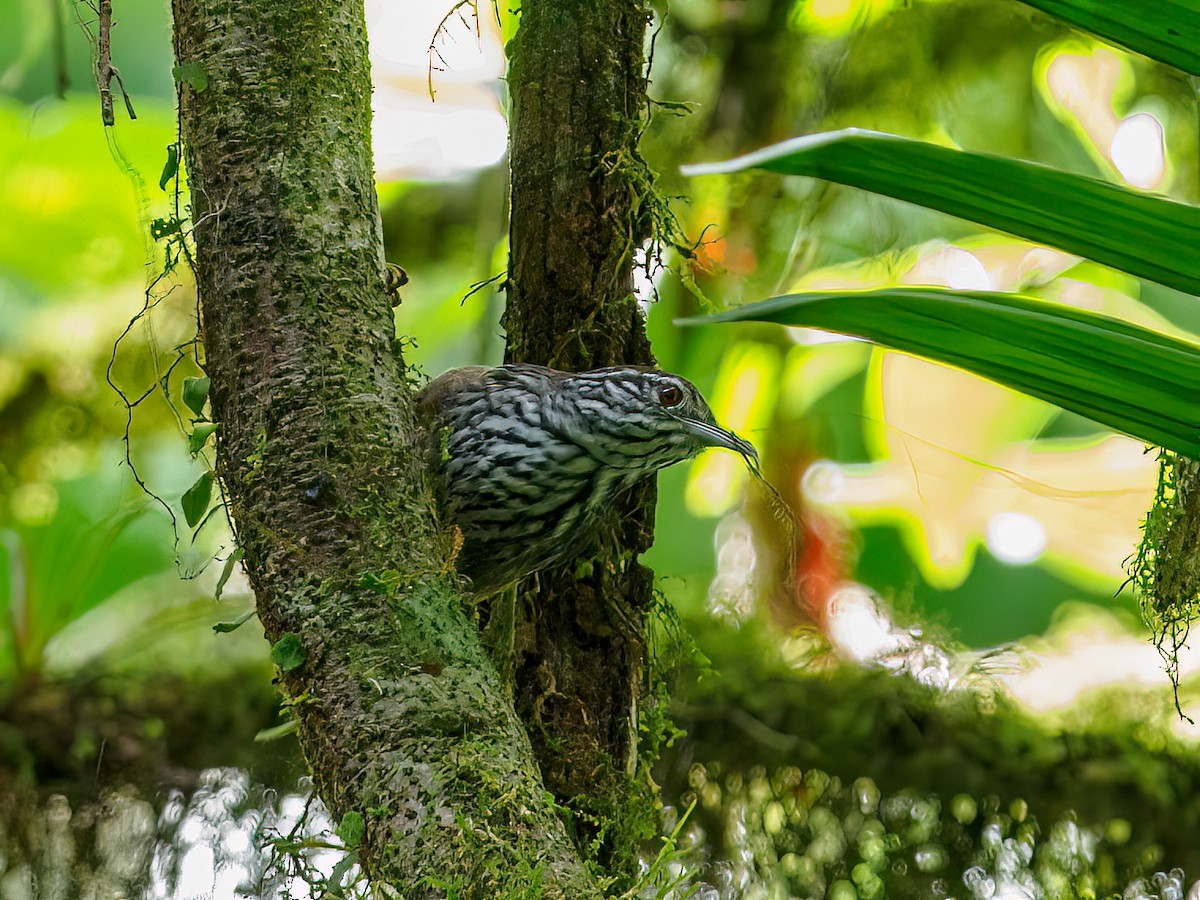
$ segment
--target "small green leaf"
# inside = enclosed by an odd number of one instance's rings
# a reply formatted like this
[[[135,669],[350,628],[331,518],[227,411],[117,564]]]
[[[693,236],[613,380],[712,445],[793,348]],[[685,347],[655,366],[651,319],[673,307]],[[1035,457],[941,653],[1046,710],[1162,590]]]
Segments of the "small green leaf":
[[[273,662],[279,666],[282,671],[286,672],[294,670],[303,664],[306,658],[306,652],[299,635],[293,632],[287,632],[282,635],[279,640],[272,645],[270,655]]]
[[[225,587],[235,568],[236,564],[244,558],[246,552],[241,548],[237,548],[225,561],[222,570],[215,587],[215,594],[214,599],[220,602]]]
[[[255,611],[252,609],[247,611],[231,622],[223,622],[213,625],[214,632],[219,633],[228,633],[234,631],[255,615]]]
[[[200,522],[208,508],[210,503],[214,477],[213,472],[206,472],[182,495],[181,504],[187,524],[193,528]]]
[[[218,424],[214,423],[202,423],[197,425],[188,436],[188,448],[189,452],[192,456],[196,456],[203,448],[209,437],[213,435],[219,428]]]
[[[167,157],[161,174],[159,183],[160,189],[165,190],[172,180],[176,177],[179,167],[179,153],[178,144],[173,143],[167,146]]]
[[[173,76],[177,83],[190,85],[197,93],[201,93],[207,88],[209,81],[208,73],[199,63],[191,62],[176,66],[172,69]]]
[[[183,401],[188,408],[198,417],[203,415],[203,409],[211,387],[211,380],[207,377],[188,377],[183,380],[182,395]]]
[[[651,100],[653,107],[675,115],[685,115],[693,113],[700,107],[699,103],[692,101],[683,101]]]
[[[359,580],[359,586],[378,594],[387,594],[389,589],[387,583],[373,573],[367,572],[362,575]]]
[[[349,884],[343,884],[343,880],[348,876],[359,861],[359,853],[351,851],[344,854],[343,858],[335,865],[329,876],[327,884],[335,887],[339,892],[330,892],[326,895],[332,897],[339,896],[344,896]]]
[[[361,843],[365,828],[363,817],[358,811],[351,810],[346,813],[335,830],[336,836],[349,848],[357,848]]]
[[[298,720],[293,718],[280,725],[264,729],[258,732],[253,739],[255,743],[264,743],[274,741],[296,732],[298,728]]]

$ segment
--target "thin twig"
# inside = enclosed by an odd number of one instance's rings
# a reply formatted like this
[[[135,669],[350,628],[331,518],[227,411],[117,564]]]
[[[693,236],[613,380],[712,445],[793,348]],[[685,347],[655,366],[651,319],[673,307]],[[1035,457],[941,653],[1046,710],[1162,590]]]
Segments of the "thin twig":
[[[128,114],[131,120],[136,120],[137,116],[130,97],[124,86],[123,81],[116,67],[111,67],[111,71],[113,78],[115,78],[121,91],[123,100]]]
[[[129,115],[133,121],[137,118],[130,98],[125,89],[118,70],[111,63],[112,0],[99,0],[98,17],[98,56],[96,66],[96,77],[100,95],[102,120],[105,127],[112,127],[115,123],[111,85],[115,77]]]
[[[481,290],[488,285],[494,283],[503,277],[506,273],[502,272],[483,280],[475,283],[471,285],[469,290],[462,298],[460,302],[460,306],[464,304],[470,297]]]
[[[477,40],[481,42],[482,38],[478,10],[478,0],[458,0],[443,17],[436,28],[429,45],[429,63],[427,71],[428,90],[431,102],[435,100],[435,92],[433,84],[434,71],[444,72],[448,64],[437,47],[438,40],[443,37],[443,32],[450,37],[447,27],[450,21],[456,14],[466,27],[470,28],[470,24],[460,10],[465,6],[470,8],[475,18],[475,30]],[[435,58],[441,63],[440,67],[434,65]]]
[[[111,82],[112,72],[110,38],[112,13],[111,0],[99,0],[99,21],[98,56],[96,74],[100,94],[102,121],[107,128],[113,126],[115,121],[111,91]]]

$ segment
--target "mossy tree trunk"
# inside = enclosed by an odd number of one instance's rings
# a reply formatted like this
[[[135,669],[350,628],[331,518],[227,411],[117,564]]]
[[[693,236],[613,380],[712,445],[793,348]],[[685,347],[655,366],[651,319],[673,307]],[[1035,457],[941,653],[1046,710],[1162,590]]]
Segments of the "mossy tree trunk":
[[[642,0],[524,0],[519,31],[510,45],[512,203],[506,315],[507,360],[576,371],[622,364],[654,364],[633,287],[635,253],[651,235],[652,176],[637,150],[647,108],[644,42],[650,14]],[[653,834],[657,824],[644,785],[639,779],[638,710],[646,678],[647,617],[652,599],[652,573],[635,559],[651,543],[655,492],[650,480],[614,505],[604,545],[592,566],[543,574],[523,589],[517,608],[511,661],[518,712],[527,723],[548,786],[576,815],[578,841],[612,870],[629,877],[634,871],[636,842]]]
[[[303,659],[281,679],[298,715],[300,742],[334,821],[364,824],[360,855],[370,874],[408,897],[443,896],[449,887],[468,897],[541,896],[584,897],[599,895],[539,778],[528,737],[465,609],[467,603],[448,574],[443,536],[436,526],[386,286],[370,141],[370,77],[362,3],[199,0],[173,0],[175,51],[181,74],[180,112],[190,184],[205,356],[213,419],[220,423],[217,464],[268,640],[299,642]]]

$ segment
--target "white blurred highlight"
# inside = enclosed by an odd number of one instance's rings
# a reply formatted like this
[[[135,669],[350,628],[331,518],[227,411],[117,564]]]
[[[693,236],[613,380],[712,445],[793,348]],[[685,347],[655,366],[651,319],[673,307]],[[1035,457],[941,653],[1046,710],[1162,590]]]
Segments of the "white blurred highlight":
[[[789,328],[786,333],[787,337],[795,343],[804,346],[811,346],[849,342],[859,342],[864,339],[860,338],[812,328]]]
[[[1022,513],[1002,512],[991,517],[986,528],[986,542],[989,550],[993,556],[1004,562],[1016,565],[1032,563],[1041,557],[1047,547],[1047,536],[1044,528],[1038,520]]]
[[[910,270],[901,277],[900,282],[907,285],[936,285],[959,290],[989,291],[996,289],[993,280],[978,257],[965,249],[950,244],[922,256]]]
[[[1085,625],[1074,623],[1061,629],[1063,636],[1057,645],[1028,655],[1026,666],[1020,671],[1000,676],[999,680],[1014,697],[1036,712],[1050,712],[1066,709],[1087,691],[1118,685],[1130,688],[1162,689],[1168,686],[1162,659],[1154,646],[1142,636],[1121,631],[1098,617]],[[1200,654],[1190,648],[1182,648],[1179,655],[1181,678],[1200,671]],[[1200,737],[1200,730],[1182,721],[1175,725],[1176,732],[1194,738]]]
[[[1089,50],[1084,49],[1073,39],[1057,47],[1043,51],[1053,57],[1045,72],[1047,100],[1052,109],[1071,126],[1078,129],[1092,153],[1108,161],[1129,185],[1147,190],[1160,188],[1167,175],[1164,129],[1158,117],[1146,112],[1133,113],[1118,121],[1115,111],[1135,77],[1128,59],[1110,47],[1095,45]]]
[[[1049,714],[1068,709],[1089,691],[1111,687],[1156,691],[1168,688],[1162,659],[1153,645],[1109,612],[1081,606],[1053,629],[1048,639],[1031,639],[1029,644],[999,647],[981,651],[953,651],[923,638],[920,628],[903,628],[893,621],[887,603],[869,588],[857,583],[845,583],[830,594],[825,633],[840,659],[907,675],[920,683],[942,691],[996,686],[1035,713]],[[1181,737],[1200,741],[1200,702],[1193,702],[1184,709],[1197,723],[1174,718],[1172,728]],[[1179,653],[1179,673],[1183,679],[1200,672],[1200,651],[1185,646]]]
[[[708,588],[708,603],[710,611],[717,616],[739,622],[743,621],[753,613],[755,599],[755,593],[753,580],[757,559],[750,523],[742,515],[731,515],[722,520],[716,529],[715,540],[717,551],[716,574]]]
[[[1127,117],[1119,124],[1111,143],[1111,160],[1123,178],[1132,186],[1144,189],[1152,189],[1159,185],[1165,173],[1166,165],[1163,127],[1156,117],[1148,113],[1138,113]]]
[[[653,246],[652,242],[646,242],[643,246],[637,249],[634,254],[633,271],[634,292],[639,305],[644,313],[648,312],[649,304],[654,300],[657,284],[665,270],[661,254],[655,253],[651,256]]]
[[[183,898],[197,898],[212,897],[216,879],[215,856],[213,849],[206,845],[196,845],[187,850],[180,864],[179,882]]]
[[[912,643],[912,636],[896,629],[872,592],[860,585],[850,584],[840,587],[832,593],[827,607],[828,621],[826,633],[839,655],[859,663],[868,663],[901,650]]]
[[[805,499],[818,504],[833,505],[843,501],[846,487],[846,477],[842,466],[836,462],[828,459],[820,459],[807,466],[801,481],[801,490]]]
[[[862,665],[879,667],[894,673],[907,675],[920,684],[942,691],[957,689],[974,664],[974,657],[964,656],[961,661],[944,648],[923,639],[920,628],[903,628],[893,621],[885,601],[866,586],[848,581],[831,592],[828,603],[825,633],[839,656]]]
[[[503,50],[494,17],[481,14],[478,22],[468,13],[443,20],[454,4],[449,0],[408,0],[403,4],[367,0],[367,15],[374,86],[373,140],[378,178],[382,181],[448,179],[501,161],[507,147],[507,124],[499,105],[499,84],[504,71]],[[435,99],[428,94],[431,81]]]

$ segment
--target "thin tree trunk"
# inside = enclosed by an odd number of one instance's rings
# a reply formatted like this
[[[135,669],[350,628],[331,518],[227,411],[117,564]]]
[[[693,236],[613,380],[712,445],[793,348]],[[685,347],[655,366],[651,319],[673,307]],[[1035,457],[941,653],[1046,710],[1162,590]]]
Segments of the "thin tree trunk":
[[[361,858],[370,873],[407,897],[531,895],[575,897],[598,896],[537,774],[530,744],[447,570],[444,535],[437,530],[387,296],[370,144],[370,78],[362,4],[323,0],[173,1],[182,126],[191,191],[198,280],[213,417],[220,425],[217,464],[268,639],[298,635],[304,661],[282,677],[299,719],[299,737],[322,799],[336,818],[362,816]]]
[[[519,30],[510,47],[512,206],[507,310],[508,359],[572,370],[654,362],[633,290],[634,254],[650,236],[653,178],[636,149],[646,111],[644,44],[649,15],[642,0],[524,0]],[[638,706],[645,680],[646,618],[652,599],[652,573],[635,560],[651,543],[655,492],[652,479],[615,505],[604,551],[590,570],[543,573],[523,594],[514,615],[516,640],[510,651],[518,712],[527,723],[548,787],[577,814],[577,840],[611,869],[629,878],[635,870],[637,841],[654,834],[657,824],[638,773]]]

